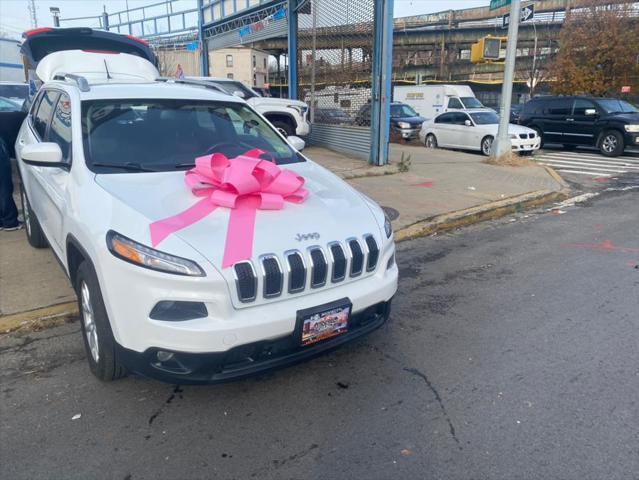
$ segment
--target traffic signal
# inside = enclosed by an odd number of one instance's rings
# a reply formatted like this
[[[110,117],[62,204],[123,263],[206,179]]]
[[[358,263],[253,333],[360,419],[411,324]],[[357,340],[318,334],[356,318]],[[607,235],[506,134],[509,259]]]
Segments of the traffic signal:
[[[471,46],[471,62],[476,63],[495,62],[500,60],[500,54],[502,42],[506,42],[508,37],[497,37],[487,36],[482,38],[476,43]]]

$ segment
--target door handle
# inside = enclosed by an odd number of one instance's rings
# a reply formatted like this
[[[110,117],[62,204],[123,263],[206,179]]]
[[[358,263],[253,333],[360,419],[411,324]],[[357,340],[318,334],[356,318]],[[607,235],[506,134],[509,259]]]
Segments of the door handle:
[[[574,122],[574,118],[566,118],[566,121],[570,122]]]

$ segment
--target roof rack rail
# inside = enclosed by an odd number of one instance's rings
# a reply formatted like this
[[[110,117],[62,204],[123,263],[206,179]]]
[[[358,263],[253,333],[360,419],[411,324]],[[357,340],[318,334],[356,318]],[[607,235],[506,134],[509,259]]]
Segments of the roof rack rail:
[[[225,94],[228,94],[223,88],[208,81],[187,79],[178,79],[167,77],[157,77],[156,81],[168,83],[175,83],[188,85],[199,86],[218,91]]]
[[[86,92],[90,91],[90,87],[88,82],[85,77],[73,74],[59,73],[54,76],[53,80],[61,80],[74,82],[81,92]]]

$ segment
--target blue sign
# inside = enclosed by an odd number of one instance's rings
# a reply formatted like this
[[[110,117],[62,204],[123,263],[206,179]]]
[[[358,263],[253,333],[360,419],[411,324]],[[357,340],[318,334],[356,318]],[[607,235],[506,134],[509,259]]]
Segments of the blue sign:
[[[187,52],[188,51],[195,51],[199,49],[199,42],[195,41],[196,42],[191,42],[186,45]]]

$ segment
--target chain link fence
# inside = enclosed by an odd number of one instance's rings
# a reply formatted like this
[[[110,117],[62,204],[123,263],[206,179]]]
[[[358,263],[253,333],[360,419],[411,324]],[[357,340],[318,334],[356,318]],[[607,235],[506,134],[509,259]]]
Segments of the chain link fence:
[[[311,122],[315,125],[331,125],[370,126],[370,112],[374,18],[374,0],[310,0],[310,12],[308,6],[298,18],[298,97],[309,105]]]

